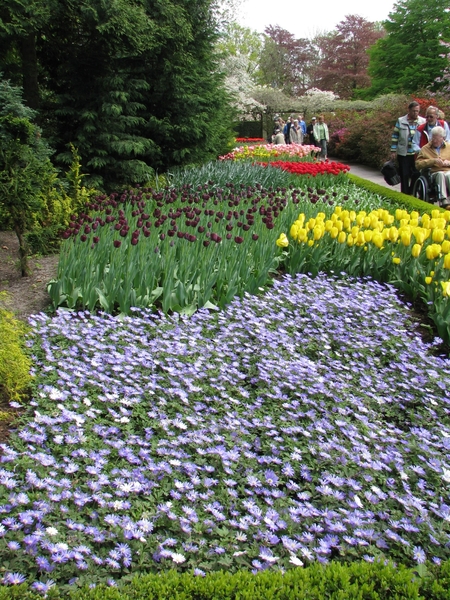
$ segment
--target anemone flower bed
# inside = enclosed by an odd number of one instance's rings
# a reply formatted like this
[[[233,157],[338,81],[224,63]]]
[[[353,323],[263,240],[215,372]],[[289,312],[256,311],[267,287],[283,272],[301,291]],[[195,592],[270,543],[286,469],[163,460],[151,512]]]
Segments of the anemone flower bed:
[[[278,159],[281,157],[303,159],[308,158],[312,160],[311,155],[316,155],[321,149],[313,145],[291,144],[279,145],[269,144],[264,145],[250,146],[243,146],[235,148],[232,152],[219,157],[219,161],[236,160],[243,160],[254,159],[265,160]]]
[[[297,175],[310,175],[314,177],[325,174],[337,175],[348,172],[350,170],[350,166],[340,163],[332,161],[311,162],[275,161],[268,163],[258,162],[257,164],[264,166],[269,166],[281,169]]]
[[[189,320],[154,315],[145,309],[125,318],[61,311],[52,319],[42,314],[35,317],[30,345],[36,363],[34,400],[8,445],[2,444],[0,545],[5,584],[25,578],[39,588],[54,580],[62,585],[109,582],[141,572],[174,569],[193,572],[278,569],[294,568],[315,561],[388,558],[409,565],[447,558],[450,539],[450,506],[448,488],[450,477],[450,360],[436,356],[410,325],[407,308],[396,299],[393,289],[368,280],[355,282],[303,275],[276,281],[270,293],[235,300],[223,313],[198,312]]]

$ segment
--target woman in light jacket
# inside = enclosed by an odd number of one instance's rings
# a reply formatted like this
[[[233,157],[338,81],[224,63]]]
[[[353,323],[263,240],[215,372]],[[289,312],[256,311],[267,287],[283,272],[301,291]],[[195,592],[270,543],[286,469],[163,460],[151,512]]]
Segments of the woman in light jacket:
[[[327,157],[327,144],[329,141],[329,133],[327,124],[324,121],[324,115],[320,115],[318,118],[318,121],[314,127],[314,137],[317,142],[321,148],[320,158],[325,160]]]

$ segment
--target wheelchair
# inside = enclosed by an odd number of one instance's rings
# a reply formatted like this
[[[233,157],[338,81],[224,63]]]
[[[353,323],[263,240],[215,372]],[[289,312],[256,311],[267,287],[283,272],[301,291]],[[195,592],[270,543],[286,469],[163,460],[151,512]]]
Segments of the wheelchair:
[[[425,169],[422,169],[416,178],[413,185],[412,195],[421,200],[434,204],[441,204],[441,202],[445,202],[445,198],[441,194],[439,186],[436,181],[432,178],[430,167]]]

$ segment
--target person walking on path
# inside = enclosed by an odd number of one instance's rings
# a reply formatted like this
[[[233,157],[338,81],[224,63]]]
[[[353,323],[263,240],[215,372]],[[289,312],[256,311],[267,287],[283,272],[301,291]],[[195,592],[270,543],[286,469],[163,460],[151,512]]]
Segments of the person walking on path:
[[[414,101],[408,105],[408,113],[398,119],[394,127],[391,140],[391,159],[394,160],[397,158],[401,183],[401,192],[407,194],[411,194],[414,175],[416,171],[415,162],[415,152],[413,142],[414,136],[418,127],[426,122],[424,118],[419,116],[420,106],[418,102]]]
[[[289,139],[290,143],[298,144],[302,144],[303,140],[303,133],[301,128],[297,119],[294,119],[293,125],[291,127],[289,133]]]
[[[324,121],[324,116],[320,114],[318,122],[313,129],[314,137],[318,146],[321,148],[320,158],[326,161],[327,157],[327,145],[329,141],[329,133],[327,124]]]

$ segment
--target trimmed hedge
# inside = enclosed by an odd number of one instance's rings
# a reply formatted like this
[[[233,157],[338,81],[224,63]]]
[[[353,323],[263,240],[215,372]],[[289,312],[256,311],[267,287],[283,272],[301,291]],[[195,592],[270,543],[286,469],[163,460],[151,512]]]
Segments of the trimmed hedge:
[[[419,565],[417,571],[393,564],[357,562],[346,565],[332,562],[326,565],[314,563],[305,568],[296,568],[286,572],[266,571],[256,574],[244,571],[233,574],[222,572],[209,573],[204,577],[186,573],[182,574],[175,571],[136,577],[130,582],[119,587],[75,588],[65,594],[52,587],[46,595],[49,600],[146,600],[339,600],[442,600],[450,598],[450,560],[439,566],[431,565],[428,572],[425,565]],[[29,590],[26,584],[18,586],[0,588],[0,600],[37,600],[43,596]]]
[[[404,205],[409,211],[413,210],[417,210],[421,212],[428,212],[435,209],[443,211],[444,209],[438,206],[418,199],[414,197],[397,191],[375,183],[347,172],[346,176],[356,185],[375,194],[381,195],[389,199],[395,200],[395,202]]]

